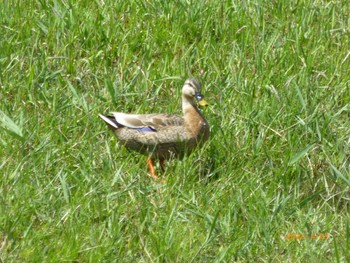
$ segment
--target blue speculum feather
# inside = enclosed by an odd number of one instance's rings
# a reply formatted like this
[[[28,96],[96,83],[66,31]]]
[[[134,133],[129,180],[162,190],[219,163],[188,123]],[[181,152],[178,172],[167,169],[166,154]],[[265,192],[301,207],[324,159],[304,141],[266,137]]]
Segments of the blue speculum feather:
[[[152,127],[145,127],[141,128],[136,128],[137,131],[142,132],[156,132],[156,130],[151,128]]]

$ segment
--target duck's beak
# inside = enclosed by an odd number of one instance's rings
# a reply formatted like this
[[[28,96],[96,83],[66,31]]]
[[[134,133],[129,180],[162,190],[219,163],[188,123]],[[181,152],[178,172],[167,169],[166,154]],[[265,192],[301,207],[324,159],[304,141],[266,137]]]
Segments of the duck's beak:
[[[198,106],[200,107],[204,107],[208,106],[208,103],[203,99],[200,101],[198,101]]]
[[[196,99],[197,99],[197,103],[199,107],[204,107],[208,106],[208,104],[203,98],[202,94],[199,92],[198,91],[195,95]]]

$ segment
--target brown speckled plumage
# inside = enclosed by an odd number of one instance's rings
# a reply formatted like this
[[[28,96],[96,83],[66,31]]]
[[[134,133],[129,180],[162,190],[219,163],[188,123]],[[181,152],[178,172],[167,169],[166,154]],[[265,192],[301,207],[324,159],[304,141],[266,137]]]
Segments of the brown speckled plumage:
[[[184,115],[182,116],[163,114],[127,114],[115,112],[112,116],[105,116],[100,114],[100,116],[119,139],[127,148],[147,155],[152,159],[156,158],[163,160],[173,157],[181,157],[185,154],[191,152],[195,147],[208,139],[210,130],[207,122],[197,107],[194,98],[198,100],[198,105],[206,106],[207,104],[203,99],[201,93],[201,87],[198,81],[194,79],[187,79],[183,87],[182,94],[182,106]]]

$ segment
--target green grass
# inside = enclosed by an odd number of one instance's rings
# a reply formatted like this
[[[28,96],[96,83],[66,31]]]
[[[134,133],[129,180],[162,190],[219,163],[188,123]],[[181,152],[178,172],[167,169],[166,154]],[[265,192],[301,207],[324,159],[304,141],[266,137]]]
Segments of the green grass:
[[[0,2],[0,259],[4,262],[64,262],[225,262],[241,261],[261,262],[298,261],[305,262],[350,262],[350,73],[350,8],[347,1],[136,1],[128,1],[12,0]],[[181,161],[174,160],[167,164],[165,187],[156,183],[148,176],[145,157],[125,150],[97,115],[114,111],[146,113],[153,112],[181,113],[180,93],[183,82],[189,76],[200,77],[206,98],[210,105],[204,112],[211,127],[211,139],[204,147]],[[329,233],[329,240],[288,240],[288,234],[316,234]]]

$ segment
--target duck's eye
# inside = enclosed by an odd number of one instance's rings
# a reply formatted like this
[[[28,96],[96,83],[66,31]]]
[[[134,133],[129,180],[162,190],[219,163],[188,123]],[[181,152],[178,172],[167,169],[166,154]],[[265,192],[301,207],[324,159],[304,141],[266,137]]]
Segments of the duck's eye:
[[[195,96],[198,101],[201,101],[203,99],[203,95],[199,92],[197,92],[196,91]]]

